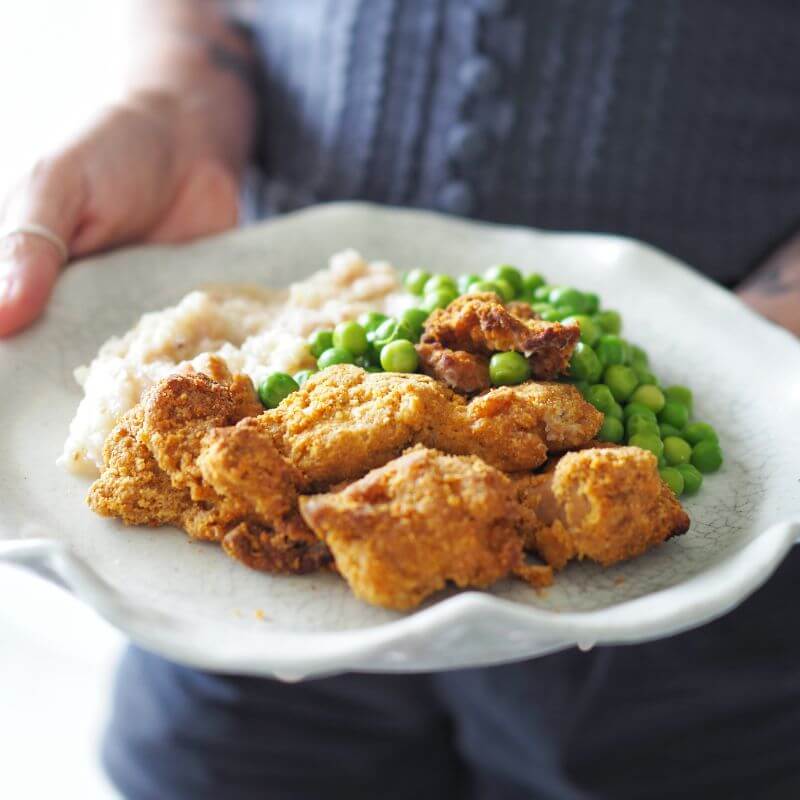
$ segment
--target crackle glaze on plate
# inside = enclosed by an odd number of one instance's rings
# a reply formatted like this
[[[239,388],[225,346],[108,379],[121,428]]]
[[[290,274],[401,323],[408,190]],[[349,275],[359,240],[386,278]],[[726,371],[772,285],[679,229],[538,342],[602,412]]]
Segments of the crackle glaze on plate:
[[[429,213],[385,209],[359,204],[336,204],[318,207],[189,246],[135,248],[72,265],[60,281],[45,320],[18,338],[0,345],[0,556],[63,584],[138,643],[169,658],[203,668],[292,679],[346,670],[409,671],[490,664],[531,657],[567,647],[644,641],[698,625],[731,609],[768,578],[800,534],[800,458],[795,435],[800,414],[800,346],[794,338],[751,313],[732,296],[662,253],[632,241],[611,236],[549,233],[461,221]],[[589,564],[573,564],[541,595],[518,582],[506,581],[487,593],[450,593],[405,616],[360,603],[336,576],[276,577],[253,572],[223,555],[217,547],[190,541],[178,531],[128,528],[93,515],[83,502],[87,484],[54,465],[81,394],[71,375],[75,365],[86,363],[109,336],[126,331],[144,311],[163,308],[204,282],[245,281],[281,286],[324,266],[330,254],[352,245],[369,258],[386,258],[402,269],[424,264],[455,275],[504,261],[544,273],[550,281],[596,291],[623,314],[626,335],[649,350],[654,371],[666,382],[686,382],[695,390],[697,418],[711,420],[720,431],[726,463],[687,504],[692,530],[635,561],[604,570]]]

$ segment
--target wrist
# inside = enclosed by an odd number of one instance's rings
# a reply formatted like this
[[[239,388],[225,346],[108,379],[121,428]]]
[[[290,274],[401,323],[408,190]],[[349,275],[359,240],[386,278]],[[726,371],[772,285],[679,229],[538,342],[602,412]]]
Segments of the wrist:
[[[236,129],[237,115],[231,113],[229,127],[223,129],[214,112],[214,96],[201,87],[180,90],[170,87],[157,87],[139,86],[128,89],[115,105],[122,111],[142,115],[162,130],[177,160],[185,165],[203,159],[220,163],[238,177],[249,157],[250,135],[247,129],[249,113],[247,108],[241,109],[242,128]]]
[[[210,158],[223,164],[237,176],[241,173],[249,158],[254,137],[260,75],[257,59],[248,41],[225,30],[178,30],[163,30],[145,40],[135,63],[126,97],[148,110],[169,118],[180,145],[201,157]]]

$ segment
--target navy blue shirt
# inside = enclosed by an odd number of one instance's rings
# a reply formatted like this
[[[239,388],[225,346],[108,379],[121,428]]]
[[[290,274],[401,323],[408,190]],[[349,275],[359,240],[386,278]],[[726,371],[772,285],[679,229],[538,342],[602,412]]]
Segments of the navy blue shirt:
[[[436,209],[483,219],[557,229],[595,230],[633,236],[660,247],[728,285],[738,282],[800,222],[800,4],[791,0],[654,0],[369,0],[294,0],[256,5],[249,18],[262,56],[266,85],[263,106],[266,121],[259,157],[265,171],[257,211],[268,215],[324,200],[355,199]]]

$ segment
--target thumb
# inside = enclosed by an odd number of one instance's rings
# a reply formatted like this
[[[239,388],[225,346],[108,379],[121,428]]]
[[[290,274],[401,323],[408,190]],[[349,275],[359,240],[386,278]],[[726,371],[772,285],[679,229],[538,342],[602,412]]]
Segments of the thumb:
[[[85,205],[86,191],[80,170],[71,163],[57,160],[40,162],[23,182],[23,187],[11,197],[0,228],[4,231],[12,231],[0,237],[0,337],[6,337],[27,326],[40,315],[46,304],[58,274],[64,263],[63,254],[57,246],[46,238],[27,232],[14,231],[19,227],[28,224],[44,226],[60,238],[69,249]]]

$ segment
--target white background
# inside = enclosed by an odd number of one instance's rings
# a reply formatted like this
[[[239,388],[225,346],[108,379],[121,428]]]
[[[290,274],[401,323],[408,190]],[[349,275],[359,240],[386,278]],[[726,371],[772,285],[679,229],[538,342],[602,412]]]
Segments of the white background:
[[[99,800],[116,797],[104,778],[97,763],[97,747],[106,716],[114,664],[122,646],[122,639],[108,626],[61,591],[8,567],[0,567],[0,796],[9,800],[41,800],[45,798],[77,798]],[[0,190],[4,195],[10,185],[33,160],[80,127],[104,101],[118,93],[128,50],[129,0],[1,0],[0,5]]]

